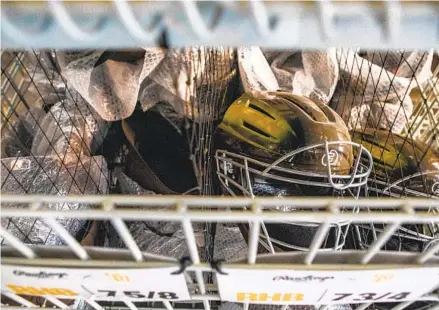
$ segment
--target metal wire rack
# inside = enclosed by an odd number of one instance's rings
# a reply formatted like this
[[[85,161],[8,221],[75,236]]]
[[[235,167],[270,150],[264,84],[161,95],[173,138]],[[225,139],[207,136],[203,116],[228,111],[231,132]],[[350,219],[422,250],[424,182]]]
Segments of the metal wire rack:
[[[426,49],[437,46],[438,5],[434,2],[270,2],[256,1],[232,3],[216,1],[149,2],[77,3],[56,1],[26,3],[2,2],[2,45],[7,48],[47,48],[51,50],[2,51],[2,180],[1,219],[2,265],[26,267],[101,268],[182,268],[185,254],[191,259],[184,272],[184,282],[190,298],[174,302],[144,300],[140,302],[106,296],[62,296],[26,291],[2,291],[1,305],[6,309],[51,307],[63,309],[252,309],[267,306],[248,303],[224,302],[219,284],[223,269],[320,271],[413,269],[422,272],[438,267],[439,237],[438,167],[425,169],[439,148],[439,94],[437,84],[439,69],[437,52]],[[348,48],[335,49],[337,79],[335,92],[328,105],[339,113],[349,128],[354,141],[349,143],[357,147],[354,175],[359,175],[356,190],[341,186],[349,177],[331,175],[328,143],[324,144],[328,161],[330,193],[324,192],[320,198],[279,197],[261,198],[251,190],[248,159],[238,155],[248,198],[217,197],[222,179],[218,180],[222,150],[215,153],[214,131],[227,107],[242,93],[238,53],[232,48],[145,49],[114,51],[107,49],[158,44],[163,46],[208,45],[256,45],[279,48],[324,48],[330,45],[375,48],[406,47],[426,50],[422,52],[402,51],[378,52]],[[345,309],[428,309],[439,310],[438,287],[409,301],[389,303],[368,302],[362,303],[346,302]],[[157,145],[172,136],[163,148],[177,147],[182,159],[185,169],[170,165],[171,178],[144,177],[164,175],[150,167],[162,154],[152,156],[141,147],[142,143]],[[281,224],[307,227],[306,246],[292,246],[278,241],[275,249],[266,226]],[[338,306],[314,301],[304,305],[271,305],[277,309],[330,309]],[[139,88],[116,84],[117,72],[130,72],[125,77],[136,77]],[[184,72],[185,86],[179,88],[169,72]],[[158,96],[154,82],[166,96],[153,107],[147,105]],[[300,173],[294,182],[315,186],[314,175],[305,182]],[[87,51],[61,51],[53,48],[93,48]],[[277,166],[253,161],[271,173]],[[165,125],[162,135],[151,124]],[[393,148],[394,153],[391,161],[384,151]],[[404,165],[410,157],[414,163],[408,170]],[[295,67],[285,60],[285,71]],[[141,110],[152,110],[145,119]],[[182,97],[177,101],[172,97],[176,92]],[[133,98],[124,96],[124,87]]]
[[[184,237],[178,245],[163,243],[166,258],[161,257],[157,263],[176,267],[182,252],[174,253],[170,247],[183,248],[189,255],[193,264],[188,268],[187,286],[191,294],[191,302],[135,304],[121,300],[89,299],[84,303],[95,309],[119,307],[138,308],[204,308],[221,307],[216,278],[216,269],[209,264],[219,258],[226,258],[225,269],[230,264],[245,269],[254,264],[258,268],[258,259],[274,268],[285,268],[293,263],[298,268],[344,269],[347,257],[352,267],[370,264],[379,269],[392,268],[384,250],[393,250],[392,257],[411,267],[434,266],[439,244],[437,237],[437,200],[331,199],[264,199],[200,198],[162,196],[138,196],[120,197],[96,194],[114,193],[114,178],[121,182],[123,175],[117,173],[126,155],[119,145],[131,145],[136,148],[136,143],[115,143],[114,127],[109,127],[72,87],[61,73],[56,52],[2,52],[2,133],[3,139],[2,160],[2,192],[16,195],[2,197],[2,229],[3,263],[46,266],[54,263],[53,257],[66,257],[59,264],[74,266],[80,261],[88,261],[88,267],[99,266],[115,254],[116,267],[158,258],[139,238],[137,222],[146,227],[141,233],[157,230],[156,223],[166,227],[167,221],[180,228]],[[220,118],[221,113],[234,97],[236,64],[233,52],[214,49],[210,52],[194,52],[212,70],[218,62],[227,64],[221,70],[196,75],[195,84],[188,87],[187,94],[193,98],[186,111],[185,124],[193,168],[196,172],[194,194],[209,195],[217,193],[214,179],[212,137],[215,122],[206,117]],[[352,90],[353,99],[343,92],[329,104],[344,117],[347,124],[352,124],[351,119],[360,120],[353,114],[343,114],[343,106],[363,107],[367,89],[357,86],[374,77],[372,70],[373,63],[360,54],[340,51],[339,66],[342,73],[338,90]],[[298,248],[306,253],[292,253],[286,264],[277,253],[271,258],[256,257],[264,238],[269,241],[270,237],[264,230],[265,238],[260,235],[266,225],[277,221],[293,223],[312,223],[308,247]],[[386,141],[400,136],[390,130],[400,114],[404,125],[399,128],[410,131],[412,118],[407,117],[403,109],[403,96],[389,83],[396,95],[396,117],[391,121],[380,103],[388,101],[389,90],[383,98],[371,96],[386,120],[383,126],[390,126],[385,137]],[[26,298],[5,291],[3,295],[4,303],[17,306],[37,307],[49,304],[63,309],[72,304],[54,297]],[[406,77],[410,84],[415,82],[428,113],[437,102],[437,97],[427,93],[417,78],[415,68]],[[343,223],[343,241],[333,248],[321,249],[330,237],[335,223]],[[369,196],[373,193],[387,194],[374,177],[352,197]],[[434,306],[437,297],[433,291],[415,302],[415,307]],[[435,193],[419,195],[407,186],[390,196],[420,196],[434,199]],[[350,128],[363,133],[376,114],[366,113],[361,126],[354,125]],[[350,56],[359,71],[363,65],[368,75],[353,78],[353,69],[347,65]],[[287,213],[267,212],[266,207],[278,207],[280,203],[283,208],[293,208],[296,212]],[[240,222],[250,222],[244,239],[235,225]],[[397,54],[397,68],[410,61],[408,54]],[[424,141],[428,147],[424,152],[434,149],[435,137],[427,136]],[[417,241],[421,246],[403,248],[408,239]],[[414,65],[422,65],[422,59],[434,56],[426,51]],[[363,160],[361,165],[371,168],[371,154],[367,152],[368,162]],[[410,134],[402,137],[402,144],[416,138]],[[411,306],[409,301],[393,306],[397,309]],[[434,86],[435,76],[428,76],[426,84]],[[428,123],[429,131],[437,131],[437,123]],[[365,303],[357,307],[361,309],[380,306]],[[383,63],[395,53],[380,55]],[[366,175],[359,173],[361,185],[365,185]],[[372,82],[372,93],[377,94],[378,86]],[[359,105],[354,99],[357,93],[362,95]],[[107,134],[111,139],[110,147],[103,137]],[[393,170],[397,164],[396,160],[386,169]],[[113,56],[103,55],[100,63]],[[330,267],[321,264],[326,260],[332,263]],[[58,195],[54,196],[34,196],[30,194]],[[391,181],[386,179],[385,186],[392,185]],[[99,157],[105,157],[108,163],[103,162]],[[132,137],[124,132],[129,142]],[[379,74],[388,74],[382,68]],[[207,106],[212,101],[217,106]]]
[[[433,1],[291,1],[239,1],[235,2],[219,1],[156,1],[140,2],[120,0],[112,2],[92,1],[33,1],[31,7],[27,1],[4,1],[2,7],[2,47],[13,48],[118,48],[153,45],[161,41],[164,32],[169,46],[208,45],[255,45],[273,48],[323,48],[329,46],[359,46],[367,48],[430,48],[438,46],[437,24],[438,20],[438,4]]]
[[[374,156],[374,168],[370,176],[365,196],[390,197],[405,197],[409,196],[437,198],[435,181],[429,183],[428,179],[435,169],[430,172],[418,172],[429,153],[437,151],[437,138],[436,134],[438,127],[436,120],[426,121],[434,114],[437,98],[430,97],[436,86],[437,67],[432,68],[433,75],[421,83],[418,73],[423,59],[428,58],[427,53],[419,54],[420,60],[409,66],[409,54],[385,52],[381,53],[373,52],[357,53],[349,60],[349,51],[338,55],[340,67],[345,78],[341,78],[344,89],[352,89],[332,102],[334,108],[339,110],[342,116],[344,109],[355,109],[345,114],[345,120],[353,130],[354,140],[361,141]],[[416,226],[411,226],[401,230],[396,236],[396,240],[388,247],[401,249],[403,241],[416,240],[421,243],[420,247],[429,247],[431,242],[435,242],[435,238],[430,238],[428,231],[437,229],[433,227],[422,229]],[[403,87],[398,89],[398,74],[392,75],[400,70],[404,63],[410,67],[406,75],[399,75],[407,77],[407,83],[416,85],[411,93]],[[378,228],[373,225],[361,225],[361,239],[376,238],[376,229],[382,232],[382,227]],[[412,155],[416,162],[412,173],[403,167],[408,154],[418,148],[420,152]],[[377,86],[383,78],[390,81],[389,87],[381,93]],[[382,68],[373,73],[375,64],[380,64],[388,70]],[[395,157],[390,162],[388,157],[393,147]],[[413,185],[418,180],[420,184],[420,191],[414,189]],[[423,129],[421,123],[428,127],[428,136]],[[397,104],[392,107],[392,98],[396,97]],[[419,89],[429,90],[421,96]],[[375,113],[373,109],[374,104],[379,112]],[[418,141],[425,144],[414,146]],[[354,72],[364,72],[357,76]],[[374,86],[368,89],[367,84]],[[415,248],[420,245],[411,244]]]
[[[167,196],[159,197],[87,196],[54,197],[44,196],[13,196],[5,195],[1,198],[3,206],[13,203],[25,204],[21,209],[2,207],[2,218],[11,217],[27,217],[41,219],[55,231],[64,241],[67,247],[50,254],[50,248],[34,246],[24,243],[2,227],[1,236],[8,241],[9,246],[3,248],[3,253],[9,253],[1,259],[3,264],[20,264],[24,266],[47,266],[55,262],[52,258],[55,253],[66,258],[62,261],[57,260],[56,265],[69,266],[85,265],[89,267],[108,265],[110,256],[98,248],[82,246],[56,219],[61,217],[110,221],[126,245],[127,250],[119,249],[119,253],[125,253],[125,259],[111,262],[112,267],[125,268],[144,262],[149,266],[160,266],[167,259],[159,261],[141,250],[125,224],[134,221],[178,221],[182,225],[189,255],[193,264],[185,270],[196,274],[196,285],[190,285],[191,297],[192,302],[203,302],[205,308],[210,309],[210,301],[220,301],[217,289],[204,281],[202,274],[216,271],[207,262],[201,262],[193,229],[192,223],[198,222],[235,223],[241,221],[249,221],[253,223],[250,233],[248,250],[245,256],[236,262],[224,262],[221,268],[236,267],[245,269],[270,267],[280,269],[293,267],[298,270],[309,268],[328,270],[342,270],[351,267],[368,266],[378,269],[395,268],[395,262],[407,268],[417,266],[437,266],[437,259],[434,255],[439,249],[439,243],[422,253],[392,253],[392,262],[379,257],[385,253],[379,251],[401,224],[410,222],[425,223],[438,220],[438,216],[427,212],[429,208],[437,206],[436,200],[418,199],[399,200],[391,199],[369,199],[365,200],[345,199],[282,199],[281,204],[299,206],[305,211],[294,213],[279,213],[267,212],[268,208],[281,202],[275,199],[215,198],[181,196],[177,197]],[[259,227],[261,222],[274,222],[278,220],[311,221],[321,222],[320,227],[313,239],[309,252],[292,254],[287,260],[282,261],[282,257],[257,257]],[[337,221],[351,221],[355,223],[385,222],[389,224],[367,251],[355,252],[334,252],[327,254],[318,251],[324,236],[329,228],[329,223]],[[46,207],[53,203],[82,203],[98,206],[91,210],[52,211]],[[9,292],[6,297],[26,307],[37,307],[33,303]],[[103,300],[85,300],[92,308],[101,309]],[[422,297],[420,301],[431,301],[432,306],[438,297],[433,293]],[[47,300],[61,308],[67,307],[65,303],[52,297]],[[392,310],[408,307],[411,303],[406,302],[395,306]],[[168,266],[178,267],[178,261],[168,258]],[[357,213],[339,212],[347,208],[359,209]],[[129,206],[141,206],[145,208],[132,210]],[[165,302],[166,308],[170,309],[174,306]],[[312,211],[317,207],[322,209],[318,212]],[[384,213],[380,209],[393,210]],[[167,206],[164,210],[158,206]],[[130,304],[129,308],[137,308]],[[365,309],[365,304],[359,307]]]

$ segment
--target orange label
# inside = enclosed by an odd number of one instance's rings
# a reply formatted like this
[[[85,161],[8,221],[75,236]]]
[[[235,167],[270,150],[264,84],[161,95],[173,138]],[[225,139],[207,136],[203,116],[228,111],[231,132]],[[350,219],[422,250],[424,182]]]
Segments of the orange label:
[[[7,287],[14,291],[16,294],[29,295],[46,295],[77,296],[78,294],[68,289],[58,288],[44,288],[46,287],[39,288],[28,286],[7,285]]]
[[[129,276],[121,274],[115,273],[105,273],[105,275],[109,277],[115,281],[120,282],[130,282],[130,280]]]
[[[250,301],[251,302],[262,302],[271,301],[278,302],[282,301],[285,302],[302,301],[304,297],[304,293],[275,293],[271,294],[265,293],[258,293],[242,292],[238,292],[237,295],[237,301],[240,302]]]

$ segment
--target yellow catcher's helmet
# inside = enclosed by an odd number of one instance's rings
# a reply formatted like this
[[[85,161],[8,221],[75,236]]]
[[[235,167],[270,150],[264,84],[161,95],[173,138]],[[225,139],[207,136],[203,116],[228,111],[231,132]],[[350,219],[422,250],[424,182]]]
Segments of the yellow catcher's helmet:
[[[386,195],[393,196],[435,196],[439,197],[439,155],[431,148],[423,142],[414,140],[410,138],[383,130],[367,129],[360,131],[354,131],[352,135],[354,141],[360,143],[369,150],[373,158],[374,168],[370,178],[371,187]]]
[[[222,122],[219,126],[219,134],[227,144],[227,148],[238,151],[252,157],[266,160],[275,159],[303,147],[315,146],[294,156],[294,158],[289,158],[288,167],[294,169],[316,173],[328,174],[328,160],[332,173],[349,174],[353,164],[353,156],[351,139],[347,127],[339,115],[329,107],[321,103],[313,101],[305,97],[299,96],[284,92],[270,92],[267,98],[254,96],[247,93],[243,95],[232,104],[226,112]],[[324,143],[329,142],[327,151]]]
[[[341,118],[328,106],[304,97],[280,91],[257,95],[245,93],[228,108],[218,129],[215,142],[217,149],[216,153],[217,175],[223,189],[232,196],[270,196],[323,195],[343,195],[358,196],[360,186],[365,185],[372,166],[371,159],[368,164],[360,162],[360,156],[354,157],[353,148],[360,148],[356,154],[366,152],[365,157],[371,158],[369,153],[358,144],[352,143],[347,127]],[[319,223],[286,222],[266,225],[266,242],[272,241],[282,248],[290,248],[304,250],[308,248]],[[333,241],[324,242],[324,247],[338,249],[342,247],[349,223],[332,223],[327,237]],[[292,211],[293,209],[280,206],[273,206],[272,210],[283,211]]]

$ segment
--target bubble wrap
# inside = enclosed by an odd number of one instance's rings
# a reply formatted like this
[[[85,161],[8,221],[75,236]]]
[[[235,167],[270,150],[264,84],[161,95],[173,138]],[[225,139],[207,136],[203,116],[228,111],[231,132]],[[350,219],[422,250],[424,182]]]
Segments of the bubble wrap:
[[[45,116],[41,120],[34,138],[32,146],[32,154],[38,156],[57,154],[62,158],[66,155],[69,160],[76,161],[79,154],[93,155],[102,144],[108,130],[109,124],[101,119],[84,101],[78,94],[73,98],[67,98],[55,104]]]
[[[108,194],[107,180],[108,174],[106,162],[102,156],[90,157],[82,156],[79,162],[67,165],[63,164],[58,158],[47,156],[32,157],[2,158],[1,175],[2,184],[1,193],[25,195],[24,194],[60,195]],[[41,221],[29,218],[1,218],[1,225],[16,237],[27,243],[53,245],[63,245],[64,243],[56,234],[52,233],[52,229]],[[85,220],[57,217],[57,221],[73,236],[80,239],[85,236],[89,223]],[[56,211],[76,209],[90,209],[91,205],[75,203],[64,204],[60,203],[51,203],[43,206]],[[16,204],[6,204],[5,207],[23,207]]]
[[[247,255],[248,251],[248,246],[241,233],[239,227],[230,224],[218,223],[217,225],[214,242],[214,260],[219,260],[232,261],[244,259]]]
[[[276,52],[262,52],[258,47],[238,48],[239,62],[239,66],[242,82],[245,90],[250,92],[268,90],[275,91],[280,89],[291,92],[297,95],[302,95],[321,102],[327,104],[331,99],[336,87],[339,75],[335,49],[330,49],[322,51],[298,51]]]
[[[204,110],[212,105],[205,99],[210,95],[211,100],[217,100],[221,98],[220,94],[225,92],[235,74],[232,66],[233,50],[226,48],[193,47],[195,48],[174,49],[168,50],[162,62],[143,80],[139,96],[139,100],[142,105],[143,110],[148,110],[160,102],[165,102],[171,105],[174,109],[179,118],[185,117],[198,122],[210,121],[219,117],[214,113],[210,113]]]
[[[340,67],[340,80],[330,105],[342,116],[350,129],[370,127],[388,130],[400,134],[408,121],[413,111],[413,104],[409,94],[412,88],[416,87],[417,83],[422,84],[431,74],[432,52],[384,52],[386,53],[369,52],[363,57],[359,56],[354,50],[342,49],[336,51]]]
[[[196,89],[203,85],[209,85],[215,89],[213,93],[225,90],[234,73],[231,65],[232,49],[218,48],[196,47],[198,48],[173,49],[167,50],[159,48],[146,48],[139,51],[126,51],[114,52],[109,56],[103,51],[69,52],[58,52],[58,56],[63,75],[72,87],[76,89],[96,110],[104,120],[119,120],[129,117],[134,110],[137,100],[141,103],[143,109],[148,110],[160,102],[168,102],[181,117],[188,117],[197,121],[204,121],[208,114],[202,113],[197,99],[204,92]]]
[[[42,51],[38,52],[34,51],[26,52],[21,63],[24,67],[28,75],[25,79],[29,79],[28,87],[25,87],[26,91],[23,95],[27,99],[27,103],[40,108],[44,106],[51,106],[65,97],[66,89],[66,84],[59,73],[59,69],[56,67],[54,59],[54,53]]]
[[[44,52],[27,51],[18,53],[5,52],[5,57],[9,58],[8,65],[5,69],[5,73],[9,72],[13,78],[15,84],[22,90],[19,97],[10,83],[13,82],[6,78],[4,80],[5,84],[3,86],[2,100],[6,102],[10,101],[11,104],[2,105],[3,112],[5,119],[2,120],[2,158],[11,157],[27,156],[31,154],[31,148],[35,133],[38,127],[37,123],[41,123],[41,118],[45,113],[44,108],[49,107],[57,101],[65,97],[65,84],[51,60],[52,56],[50,52]]]
[[[180,223],[165,221],[133,221],[131,222],[125,222],[136,243],[142,251],[155,254],[176,258],[180,258],[189,255],[183,231]],[[144,189],[120,170],[118,168],[115,172],[123,194],[148,195],[155,195],[155,193]],[[114,248],[125,248],[124,244],[113,227],[108,223],[106,228],[107,234],[106,246]],[[193,226],[198,241],[204,237],[202,226],[194,224]],[[157,208],[152,207],[151,210],[157,210]],[[201,246],[201,242],[197,243]]]
[[[123,51],[113,54],[100,64],[99,62],[105,51],[63,52],[58,52],[57,56],[63,75],[74,89],[80,93],[88,103],[92,105],[100,116],[105,120],[111,121],[123,119],[131,115],[135,107],[141,81],[151,72],[164,57],[164,50],[159,48],[147,48],[143,51],[143,57],[139,57],[139,51],[123,52]]]
[[[238,62],[241,80],[245,92],[249,92],[256,93],[254,92],[269,90],[274,91],[280,89],[279,84],[271,68],[264,55],[259,47],[242,47],[238,49]]]
[[[31,155],[31,150],[35,132],[37,132],[38,126],[45,114],[43,109],[36,107],[19,111],[17,110],[18,118],[14,119],[10,118],[6,123],[5,121],[2,131],[2,158],[9,157],[19,157]]]

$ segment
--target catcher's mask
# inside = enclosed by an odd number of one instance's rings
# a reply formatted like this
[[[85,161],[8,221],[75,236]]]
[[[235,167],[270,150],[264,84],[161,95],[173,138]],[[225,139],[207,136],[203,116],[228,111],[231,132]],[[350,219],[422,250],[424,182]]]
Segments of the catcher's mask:
[[[314,196],[348,195],[358,197],[361,187],[366,184],[368,176],[372,168],[372,158],[369,152],[359,144],[352,142],[347,128],[344,122],[332,109],[321,103],[312,101],[307,98],[284,92],[269,92],[263,95],[244,94],[233,103],[226,112],[223,120],[216,133],[216,173],[224,191],[232,196],[295,196],[299,195]],[[318,223],[288,223],[282,224],[266,224],[263,228],[270,247],[270,239],[281,247],[306,250],[313,239],[303,242],[298,237],[298,228],[310,236],[318,227]],[[332,249],[342,248],[344,229],[349,223],[333,223],[335,241],[325,244]],[[291,212],[280,207],[273,210]],[[361,160],[362,156],[370,161]]]
[[[366,195],[377,197],[423,197],[439,199],[439,155],[425,143],[397,134],[382,130],[377,130],[369,128],[352,132],[352,139],[356,142],[361,143],[371,154],[373,158],[373,168],[368,183]],[[403,225],[393,236],[386,248],[399,250],[402,246],[406,251],[423,251],[439,239],[439,223],[420,225]],[[376,239],[376,234],[383,230],[383,225],[359,225],[361,229],[363,242],[367,244]],[[431,208],[431,212],[439,212],[439,208]]]
[[[383,130],[366,129],[361,131],[354,131],[352,135],[354,141],[362,144],[372,155],[374,164],[369,181],[370,190],[378,193],[378,196],[389,196],[393,197],[410,196],[434,198],[439,198],[439,155],[434,150],[424,143],[410,138]]]

